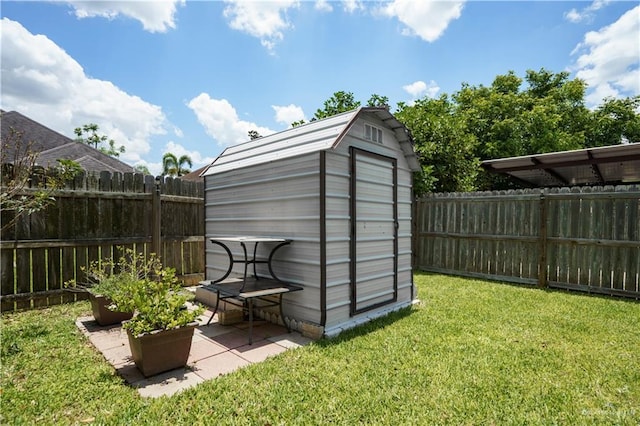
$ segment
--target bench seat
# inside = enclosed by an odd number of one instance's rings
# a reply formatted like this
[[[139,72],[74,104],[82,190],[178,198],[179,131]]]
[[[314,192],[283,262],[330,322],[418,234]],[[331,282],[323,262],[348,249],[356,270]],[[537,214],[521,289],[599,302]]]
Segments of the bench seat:
[[[253,310],[255,301],[259,301],[259,308],[278,306],[281,318],[290,333],[290,328],[284,318],[282,303],[282,296],[287,293],[303,290],[303,287],[294,285],[277,280],[264,278],[251,278],[247,277],[246,279],[240,278],[228,278],[223,281],[214,283],[210,281],[202,281],[200,284],[202,289],[216,293],[216,306],[207,324],[208,326],[217,312],[221,300],[240,307],[249,314],[249,344],[252,344]]]

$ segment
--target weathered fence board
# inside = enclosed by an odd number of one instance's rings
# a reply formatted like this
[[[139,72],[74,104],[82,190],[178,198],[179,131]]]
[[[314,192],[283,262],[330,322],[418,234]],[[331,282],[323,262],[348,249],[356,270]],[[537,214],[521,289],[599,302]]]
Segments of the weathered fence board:
[[[1,260],[0,283],[2,311],[49,305],[85,298],[84,294],[65,290],[64,283],[72,279],[85,280],[84,271],[92,261],[119,256],[124,248],[131,248],[141,253],[150,254],[154,245],[152,240],[154,223],[160,224],[161,258],[165,266],[175,268],[178,275],[202,274],[204,270],[204,234],[203,183],[168,178],[155,181],[153,177],[130,173],[123,174],[103,172],[98,174],[81,174],[66,184],[66,189],[54,193],[55,201],[44,210],[21,218],[12,227],[2,230],[0,245]],[[2,211],[2,223],[8,223],[12,212]],[[159,211],[154,211],[154,198],[159,193]]]
[[[417,200],[416,215],[415,255],[417,268],[425,270],[554,287],[640,298],[640,186],[607,187],[561,188],[483,193],[436,194]]]
[[[418,269],[500,280],[640,298],[640,188],[636,186],[583,188],[452,194],[437,194],[418,200],[415,207],[414,255]],[[56,194],[56,201],[45,210],[22,218],[12,228],[3,230],[0,245],[0,286],[2,311],[61,303],[87,297],[81,293],[64,291],[64,283],[72,279],[84,280],[83,270],[94,260],[118,255],[118,247],[127,247],[149,255],[158,246],[164,265],[175,268],[179,275],[201,274],[204,270],[204,233],[203,184],[170,179],[159,182],[159,203],[154,203],[156,184],[153,177],[136,174],[103,174],[82,175],[67,184],[67,189]],[[161,243],[157,245],[151,240],[159,216]],[[11,212],[2,211],[2,223],[10,220]]]

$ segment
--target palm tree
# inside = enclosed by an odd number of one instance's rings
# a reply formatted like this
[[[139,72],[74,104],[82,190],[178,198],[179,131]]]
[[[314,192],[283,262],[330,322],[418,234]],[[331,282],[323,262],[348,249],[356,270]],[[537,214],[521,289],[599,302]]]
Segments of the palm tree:
[[[168,176],[177,177],[182,176],[190,172],[190,167],[192,167],[192,162],[191,158],[187,155],[182,155],[181,157],[177,158],[175,154],[171,153],[165,153],[162,160],[163,164],[163,175]],[[185,165],[190,166],[186,169]]]

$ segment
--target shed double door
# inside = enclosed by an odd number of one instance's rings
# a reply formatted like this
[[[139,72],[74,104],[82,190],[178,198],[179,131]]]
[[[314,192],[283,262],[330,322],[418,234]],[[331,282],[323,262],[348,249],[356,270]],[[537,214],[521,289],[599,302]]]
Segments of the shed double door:
[[[397,301],[397,257],[398,253],[397,232],[398,225],[397,208],[397,159],[373,153],[352,147],[350,151],[351,157],[350,213],[351,223],[350,258],[351,316],[369,310]]]

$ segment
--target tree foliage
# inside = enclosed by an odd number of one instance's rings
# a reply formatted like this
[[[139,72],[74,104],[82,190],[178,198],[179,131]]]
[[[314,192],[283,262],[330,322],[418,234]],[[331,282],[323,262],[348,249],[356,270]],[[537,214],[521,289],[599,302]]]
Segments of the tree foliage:
[[[523,79],[510,72],[496,77],[490,86],[471,86],[463,83],[461,89],[450,96],[444,95],[436,99],[424,98],[411,105],[400,104],[396,116],[412,131],[423,166],[422,178],[426,185],[417,186],[417,190],[444,191],[461,191],[510,188],[519,185],[501,176],[487,173],[479,168],[479,160],[529,155],[607,145],[640,140],[640,98],[608,99],[592,112],[584,104],[586,85],[581,79],[570,79],[567,72],[555,73],[542,69],[538,71],[529,70]]]
[[[593,147],[613,145],[623,142],[636,142],[640,141],[640,116],[637,111],[640,111],[640,96],[628,98],[622,99],[607,98],[591,115],[590,124],[585,132],[585,147]]]
[[[337,91],[329,99],[324,102],[324,106],[322,109],[318,109],[314,115],[314,119],[323,119],[337,114],[355,109],[360,107],[361,103],[355,100],[354,94],[351,92]]]
[[[377,94],[372,94],[368,101],[367,102],[367,106],[372,107],[384,107],[388,109],[389,107],[389,101],[388,97],[379,95]]]
[[[33,150],[33,141],[24,141],[22,132],[10,128],[7,136],[3,138],[0,149],[0,164],[2,164],[2,173],[0,197],[0,210],[2,214],[2,231],[12,226],[22,217],[42,210],[55,201],[55,192],[63,188],[66,182],[82,171],[81,167],[76,161],[65,159],[58,159],[55,167],[46,168],[37,165],[38,153]]]
[[[76,134],[78,142],[84,143],[97,149],[107,155],[118,158],[120,154],[125,152],[125,147],[122,145],[116,148],[116,142],[105,135],[98,134],[99,126],[93,122],[74,129],[74,133]],[[108,146],[103,146],[105,144]]]
[[[543,68],[537,71],[529,69],[522,79],[512,71],[495,77],[490,86],[462,84],[460,90],[450,95],[444,94],[437,98],[423,98],[409,104],[400,102],[394,116],[408,127],[414,139],[416,152],[421,160],[422,168],[414,177],[414,189],[417,195],[426,193],[513,188],[519,185],[503,176],[485,172],[480,166],[480,160],[529,155],[640,141],[640,96],[623,99],[604,99],[603,104],[591,111],[585,105],[586,83],[579,79],[570,79],[568,72],[555,73]],[[312,120],[324,118],[357,108],[361,105],[351,92],[340,91],[334,93],[315,114]],[[387,106],[388,98],[374,93],[367,102],[367,106]]]
[[[478,169],[478,163],[475,153],[477,142],[476,137],[466,131],[465,122],[455,114],[455,104],[444,94],[439,99],[421,99],[410,106],[400,103],[396,117],[410,129],[415,142],[415,149],[422,165],[422,172],[414,174],[414,192],[421,194],[432,191],[468,191],[474,189],[475,180]]]
[[[137,165],[133,168],[139,173],[141,173],[145,175],[150,175],[151,173],[146,165],[140,164],[138,165]]]
[[[258,131],[254,130],[249,130],[248,133],[248,138],[249,136],[250,140],[254,140],[262,137],[262,135],[260,135]]]
[[[187,155],[183,155],[178,158],[175,154],[171,153],[165,153],[162,158],[163,166],[163,175],[168,176],[177,177],[182,176],[190,172],[190,168],[192,167],[192,162],[191,158]],[[188,165],[189,168],[185,167]]]

